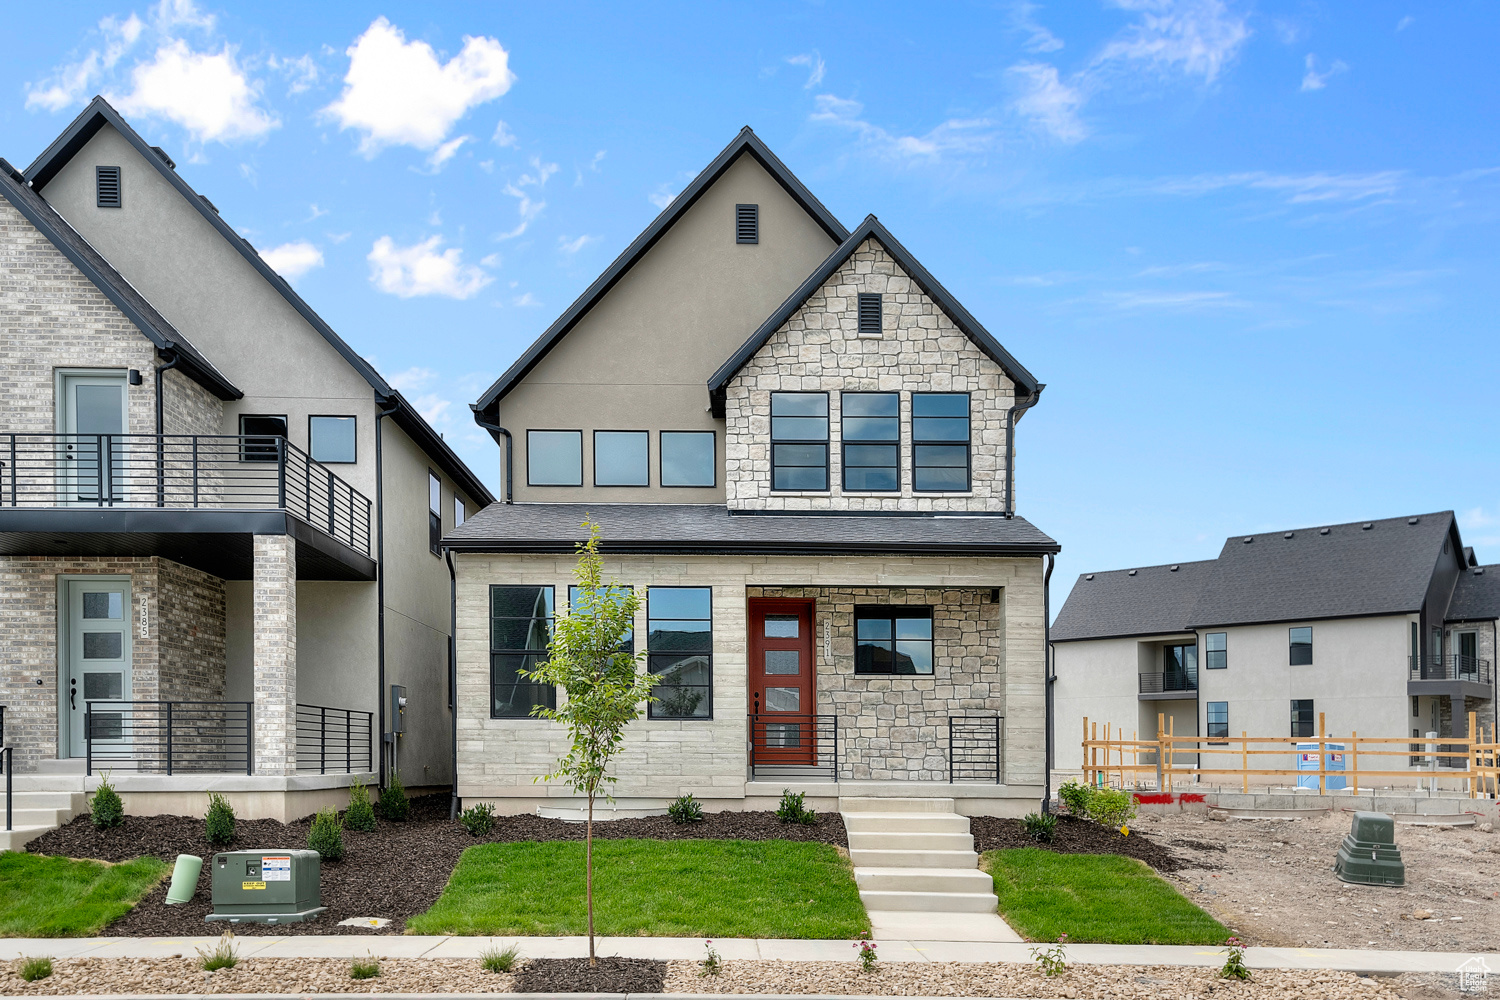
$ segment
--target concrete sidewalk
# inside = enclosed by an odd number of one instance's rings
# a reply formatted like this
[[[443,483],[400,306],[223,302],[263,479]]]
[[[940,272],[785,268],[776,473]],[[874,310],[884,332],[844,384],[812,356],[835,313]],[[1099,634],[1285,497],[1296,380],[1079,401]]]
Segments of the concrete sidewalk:
[[[486,949],[516,945],[524,958],[559,958],[587,956],[586,937],[487,937],[352,935],[344,936],[237,936],[236,949],[241,958],[349,958],[353,957],[473,959]],[[1475,954],[1463,953],[1251,947],[1246,952],[1246,965],[1259,969],[1330,970],[1383,974],[1414,972],[1454,972]],[[30,956],[113,958],[190,957],[219,941],[216,936],[171,938],[0,939],[0,961]],[[1032,945],[1021,943],[911,940],[879,940],[882,962],[997,962],[1030,963]],[[1079,964],[1158,965],[1213,967],[1223,964],[1224,951],[1215,947],[1078,944],[1067,946],[1068,961]],[[724,959],[854,962],[858,956],[848,940],[714,939],[714,947]],[[599,955],[649,959],[697,961],[704,956],[704,942],[698,938],[598,938]],[[1492,969],[1500,970],[1500,952],[1483,955]]]

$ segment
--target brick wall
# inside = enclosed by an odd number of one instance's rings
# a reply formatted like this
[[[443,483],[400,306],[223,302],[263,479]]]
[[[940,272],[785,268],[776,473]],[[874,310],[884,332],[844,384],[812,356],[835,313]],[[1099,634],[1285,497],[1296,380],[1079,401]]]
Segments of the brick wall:
[[[255,773],[263,774],[294,774],[296,770],[296,738],[295,715],[297,670],[296,559],[295,540],[289,535],[255,535],[254,540],[253,624],[255,725],[254,730]]]
[[[157,560],[159,601],[156,616],[159,652],[160,698],[172,701],[217,701],[224,699],[226,678],[226,622],[224,581],[207,573],[167,560]]]

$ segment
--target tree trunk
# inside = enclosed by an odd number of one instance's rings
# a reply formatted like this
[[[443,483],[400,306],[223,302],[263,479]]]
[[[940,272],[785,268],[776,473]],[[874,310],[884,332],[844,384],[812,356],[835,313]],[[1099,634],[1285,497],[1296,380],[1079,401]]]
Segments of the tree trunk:
[[[597,967],[595,948],[594,904],[592,889],[592,830],[594,799],[594,793],[591,788],[588,795],[588,812],[586,828],[586,888],[587,918],[589,942],[589,964],[591,968]]]

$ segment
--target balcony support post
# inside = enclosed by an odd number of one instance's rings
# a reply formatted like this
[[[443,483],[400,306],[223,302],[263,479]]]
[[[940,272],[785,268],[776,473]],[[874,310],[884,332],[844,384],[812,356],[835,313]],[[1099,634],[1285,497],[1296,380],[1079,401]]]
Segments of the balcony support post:
[[[254,540],[254,570],[253,591],[254,713],[253,753],[257,773],[271,775],[296,774],[296,644],[296,541],[289,535],[255,535]]]

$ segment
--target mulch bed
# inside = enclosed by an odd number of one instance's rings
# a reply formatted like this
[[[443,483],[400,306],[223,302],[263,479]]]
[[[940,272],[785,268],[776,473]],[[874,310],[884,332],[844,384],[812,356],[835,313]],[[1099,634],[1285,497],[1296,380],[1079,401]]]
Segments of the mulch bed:
[[[1187,868],[1212,868],[1219,867],[1200,860],[1180,856],[1162,844],[1133,829],[1127,836],[1091,821],[1064,815],[1060,816],[1052,843],[1038,843],[1027,834],[1020,820],[989,817],[973,817],[970,822],[976,850],[982,852],[989,850],[1036,847],[1064,854],[1114,854],[1136,858],[1160,873],[1171,874]]]
[[[400,824],[380,820],[375,833],[344,832],[345,858],[321,865],[321,902],[328,910],[313,921],[291,925],[235,924],[234,934],[401,934],[407,918],[426,911],[437,901],[464,849],[485,842],[584,840],[584,825],[529,815],[496,817],[495,829],[488,836],[473,838],[448,817],[449,799],[445,794],[413,798],[411,820]],[[30,843],[29,853],[118,862],[145,855],[171,862],[181,853],[207,858],[220,850],[297,849],[306,846],[311,819],[284,824],[274,820],[238,820],[234,843],[218,848],[206,842],[203,819],[177,816],[126,817],[122,828],[97,831],[84,815]],[[838,813],[821,814],[814,825],[783,824],[770,812],[709,812],[701,822],[677,825],[667,817],[597,821],[594,826],[595,838],[788,840],[820,842],[846,848],[848,839]],[[192,901],[170,907],[165,904],[166,882],[147,895],[131,912],[103,930],[109,936],[172,936],[217,933],[231,925],[204,922],[210,911],[211,869],[206,863]],[[337,926],[339,921],[353,917],[387,917],[393,921],[382,929]]]
[[[598,959],[597,967],[590,969],[587,959],[533,959],[526,962],[515,975],[514,991],[520,993],[663,993],[668,963],[663,961],[611,957]]]

